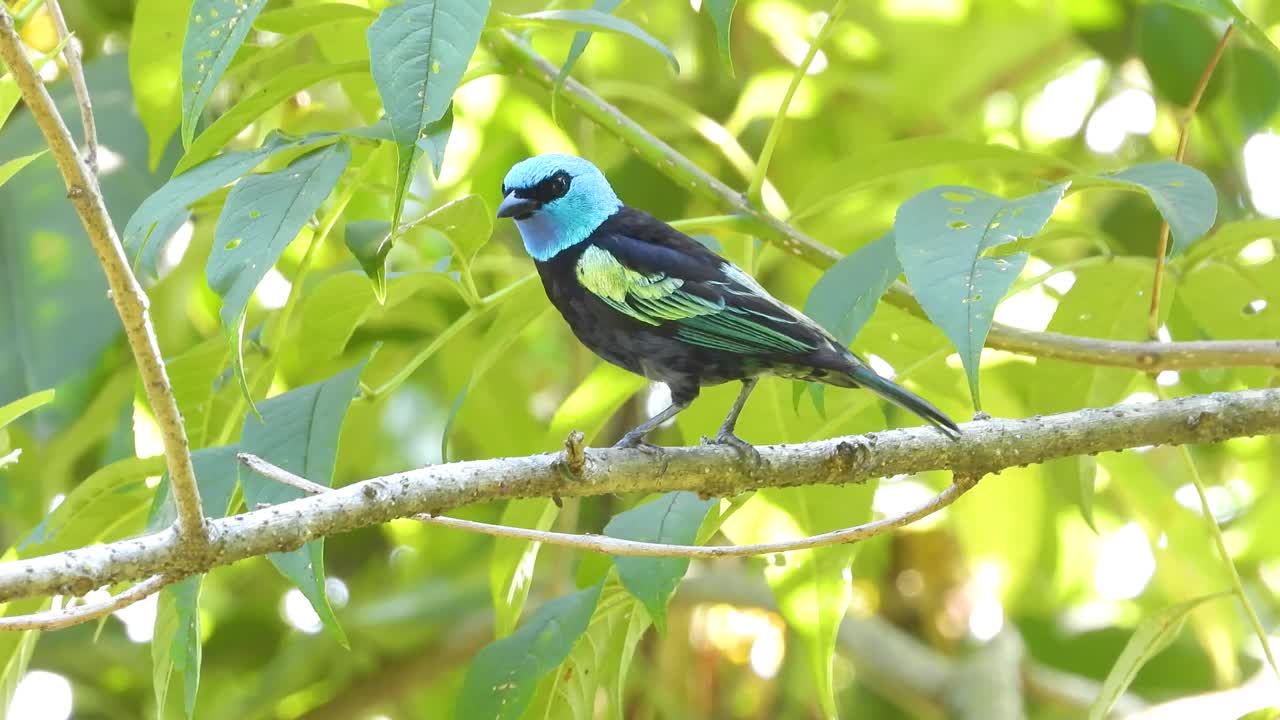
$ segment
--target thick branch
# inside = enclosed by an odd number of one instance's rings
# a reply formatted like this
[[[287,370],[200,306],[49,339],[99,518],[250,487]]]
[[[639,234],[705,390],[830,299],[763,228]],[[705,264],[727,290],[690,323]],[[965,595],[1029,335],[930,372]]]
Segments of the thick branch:
[[[181,547],[171,529],[147,536],[40,557],[0,564],[0,602],[38,594],[83,594],[96,587],[159,574],[181,577],[268,553],[294,550],[310,540],[424,512],[436,514],[465,504],[517,497],[577,496],[682,490],[725,496],[757,488],[860,482],[869,478],[942,469],[954,471],[960,478],[975,478],[1007,468],[1064,457],[1164,444],[1211,443],[1235,437],[1280,433],[1280,388],[1197,396],[1015,420],[997,419],[963,424],[961,439],[953,442],[931,428],[910,428],[802,444],[758,447],[764,462],[759,468],[743,464],[733,449],[712,446],[668,449],[666,464],[656,464],[648,454],[637,450],[590,450],[579,475],[566,479],[560,453],[516,458],[470,461],[427,467],[367,480],[326,493],[210,522],[211,540],[208,548]]]
[[[1217,367],[1280,367],[1280,340],[1169,343],[1149,342],[1119,342],[1029,331],[995,323],[986,342],[988,347],[1015,353],[1088,364],[1134,368],[1154,372],[1165,370]],[[797,228],[752,205],[745,196],[709,174],[586,87],[570,78],[564,84],[561,95],[592,121],[613,134],[675,182],[720,204],[731,212],[750,218],[761,236],[816,267],[826,269],[842,258],[840,253],[803,233]],[[507,31],[489,34],[489,47],[505,66],[550,89],[559,71]],[[925,314],[904,284],[897,282],[885,296],[885,300],[922,318]]]
[[[0,3],[0,58],[9,68],[36,123],[42,131],[67,188],[67,195],[79,216],[107,278],[111,298],[120,317],[149,402],[162,435],[168,468],[173,486],[179,529],[185,539],[202,543],[206,538],[206,530],[185,430],[160,353],[148,310],[148,299],[130,268],[95,178],[77,151],[75,142],[53,101],[26,55],[8,10]]]

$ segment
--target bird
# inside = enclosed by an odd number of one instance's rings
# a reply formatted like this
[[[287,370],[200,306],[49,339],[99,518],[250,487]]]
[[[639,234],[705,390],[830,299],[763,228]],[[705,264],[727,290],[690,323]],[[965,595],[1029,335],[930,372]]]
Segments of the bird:
[[[759,462],[758,450],[735,434],[737,420],[760,377],[771,376],[818,382],[846,388],[864,388],[926,420],[953,440],[961,435],[957,424],[933,404],[880,375],[812,319],[772,296],[754,277],[699,242],[644,211],[624,205],[605,176],[591,161],[569,154],[542,154],[517,162],[504,177],[497,218],[512,218],[549,298],[581,343],[604,360],[670,388],[671,405],[623,435],[615,446],[661,453],[646,435],[693,403],[704,386],[739,381],[742,387],[716,435],[705,443],[729,446]]]

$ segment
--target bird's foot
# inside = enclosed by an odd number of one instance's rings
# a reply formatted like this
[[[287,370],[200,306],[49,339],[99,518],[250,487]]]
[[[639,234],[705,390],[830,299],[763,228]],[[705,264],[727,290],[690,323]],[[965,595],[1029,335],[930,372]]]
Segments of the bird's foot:
[[[763,460],[759,453],[753,445],[735,435],[732,431],[722,428],[714,439],[703,437],[703,445],[719,445],[733,447],[744,460],[749,461],[753,466],[757,467],[763,464]]]
[[[633,449],[644,452],[662,463],[660,474],[665,473],[669,459],[666,450],[659,446],[648,442],[644,438],[644,434],[628,433],[612,446],[616,449]]]

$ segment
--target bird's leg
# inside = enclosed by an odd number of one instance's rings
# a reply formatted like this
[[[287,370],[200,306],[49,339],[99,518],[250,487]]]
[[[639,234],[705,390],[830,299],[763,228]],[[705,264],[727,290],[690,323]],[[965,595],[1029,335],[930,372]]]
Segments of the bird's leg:
[[[631,448],[643,450],[651,453],[660,454],[662,449],[645,441],[645,436],[660,425],[670,419],[689,406],[693,398],[686,399],[682,398],[678,399],[673,396],[672,404],[659,413],[625,434],[613,447],[618,448]]]
[[[734,432],[738,418],[757,382],[758,378],[750,378],[742,381],[742,387],[729,413],[713,441],[707,441],[704,437],[704,441],[712,444],[725,445],[735,448],[743,457],[748,457],[758,466],[762,461],[760,455],[751,444],[736,436]]]

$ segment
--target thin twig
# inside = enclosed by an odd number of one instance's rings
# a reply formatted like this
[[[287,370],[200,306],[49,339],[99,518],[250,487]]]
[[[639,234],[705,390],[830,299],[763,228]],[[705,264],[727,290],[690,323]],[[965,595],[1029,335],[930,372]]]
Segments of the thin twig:
[[[173,578],[162,575],[155,575],[102,602],[89,603],[59,610],[50,610],[26,615],[7,617],[0,617],[0,630],[18,631],[25,630],[54,630],[69,627],[98,619],[138,602],[157,592],[165,586],[174,582]]]
[[[0,3],[0,57],[12,73],[28,109],[44,136],[67,188],[67,195],[79,217],[102,267],[110,289],[110,297],[119,315],[149,403],[161,432],[177,510],[177,527],[191,554],[200,554],[208,539],[208,531],[202,511],[184,424],[176,403],[148,311],[148,299],[132,272],[94,176],[77,151],[74,140],[37,72],[27,57],[8,10]]]
[[[1220,367],[1280,367],[1280,340],[1210,341],[1192,343],[1118,342],[1053,333],[1028,331],[996,323],[988,336],[987,347],[1014,353],[1095,365],[1132,368],[1147,371]],[[563,84],[563,97],[597,125],[618,137],[621,141],[679,185],[716,202],[731,213],[751,219],[760,237],[822,270],[828,268],[843,257],[841,253],[821,243],[786,222],[772,216],[746,201],[741,193],[718,180],[572,77]],[[520,74],[549,90],[559,71],[511,33],[497,32],[486,36],[493,54],[515,74]],[[919,317],[925,315],[906,285],[895,282],[883,300]]]
[[[58,0],[46,0],[47,9],[53,21],[60,40],[64,44],[63,55],[79,106],[84,130],[85,153],[83,157],[95,177],[99,171],[98,160],[98,139],[92,104],[83,68],[81,46],[79,39],[71,35]]]
[[[898,515],[831,532],[781,542],[726,546],[703,546],[642,542],[604,536],[542,531],[418,513],[411,517],[422,522],[493,536],[532,541],[603,554],[622,556],[699,558],[703,559],[754,556],[787,552],[861,541],[920,520],[948,506],[976,485],[976,481],[954,483],[933,497],[910,510]],[[330,492],[331,488],[309,481],[253,455],[240,454],[241,462],[260,475],[312,494]]]
[[[748,202],[761,206],[762,193],[771,159],[782,131],[791,102],[821,46],[829,36],[844,12],[847,4],[846,0],[837,0],[812,41],[806,54],[796,68],[773,121],[760,154],[755,170],[746,193]]]
[[[1190,126],[1212,76],[1224,53],[1226,46],[1234,28],[1234,23],[1228,23],[1203,71],[1185,112],[1180,120],[1179,140],[1174,160],[1183,163],[1189,139]],[[1157,336],[1160,324],[1160,311],[1170,232],[1171,228],[1167,220],[1162,220],[1155,260],[1155,270],[1147,325],[1148,337],[1154,340]]]

